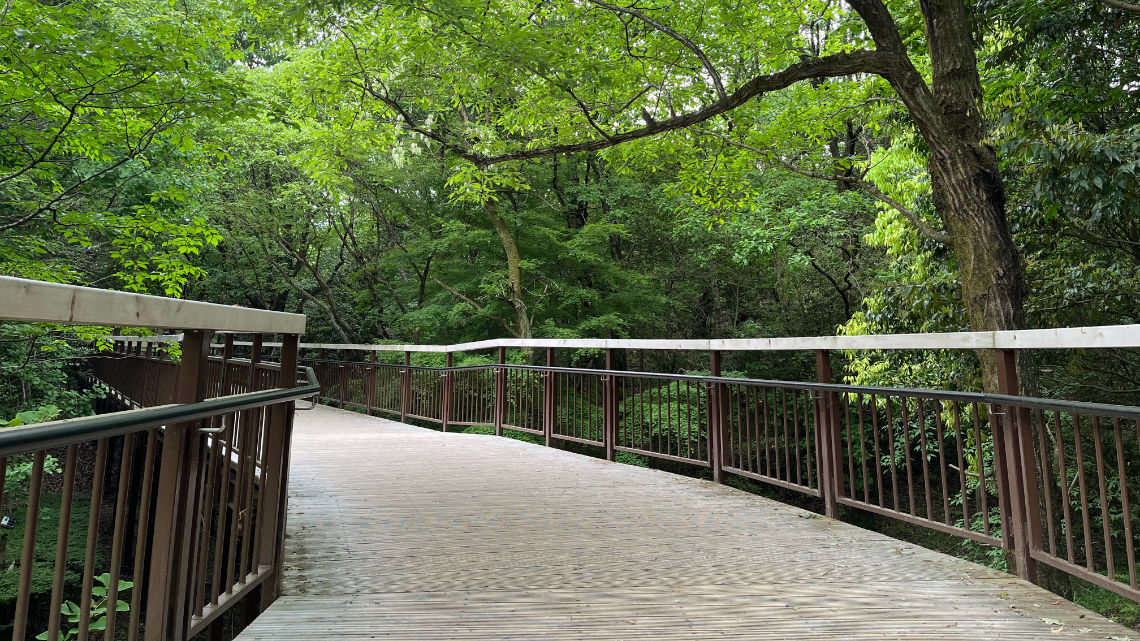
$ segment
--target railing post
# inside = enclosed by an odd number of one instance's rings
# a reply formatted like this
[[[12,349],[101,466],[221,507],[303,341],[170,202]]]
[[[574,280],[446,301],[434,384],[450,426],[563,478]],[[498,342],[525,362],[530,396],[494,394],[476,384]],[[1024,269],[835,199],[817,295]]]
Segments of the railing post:
[[[401,422],[406,422],[406,418],[410,407],[410,379],[411,373],[410,369],[411,357],[411,351],[405,351],[404,364],[404,369],[400,371],[401,377],[401,397],[400,404]]]
[[[340,350],[340,360],[342,361],[339,366],[340,376],[339,394],[338,395],[340,408],[344,408],[346,404],[348,381],[348,371],[344,363],[347,359],[348,361],[347,350]]]
[[[815,425],[818,448],[817,459],[819,463],[819,484],[825,515],[831,518],[838,518],[838,502],[841,469],[838,436],[838,398],[835,392],[825,391],[816,394],[815,415]],[[825,384],[833,384],[833,373],[829,350],[816,350],[817,374],[817,382]]]
[[[506,391],[505,368],[501,366],[505,363],[505,347],[498,347],[498,362],[500,366],[494,370],[495,374],[495,392],[494,421],[495,433],[499,436],[503,436],[503,420],[505,412],[505,395]]]
[[[187,631],[186,608],[189,586],[193,517],[196,512],[195,502],[198,492],[193,491],[198,480],[200,448],[193,446],[197,435],[195,422],[167,426],[164,435],[155,514],[150,565],[145,635],[146,641],[183,641]],[[174,401],[182,405],[203,400],[208,362],[210,332],[189,329],[184,335]]]
[[[249,360],[250,360],[247,383],[247,392],[256,391],[258,382],[257,372],[258,366],[262,362],[263,340],[263,334],[259,333],[254,335],[252,342]]]
[[[447,368],[442,375],[442,384],[443,388],[441,414],[442,431],[447,432],[448,430],[451,412],[452,398],[452,377],[450,369],[453,365],[453,353],[449,351],[446,354],[445,367]]]
[[[366,369],[365,382],[366,387],[365,394],[366,414],[372,415],[375,402],[375,384],[377,355],[377,351],[371,351],[369,361],[371,365]]]
[[[146,382],[144,386],[142,395],[138,402],[145,407],[151,407],[157,405],[157,392],[158,386],[156,378],[153,372],[154,368],[152,361],[154,354],[154,343],[148,342],[145,353],[144,361],[142,365],[142,374]]]
[[[258,566],[269,566],[271,574],[262,585],[260,598],[262,610],[276,599],[281,578],[282,554],[286,516],[289,452],[292,430],[294,402],[270,405],[268,420],[265,427],[264,484],[259,490],[263,493],[258,504],[265,511],[258,516],[264,519],[259,529],[260,533]],[[282,336],[279,388],[291,388],[296,386],[299,338],[295,333]]]
[[[990,423],[1001,426],[1000,445],[1004,452],[1003,460],[1009,499],[1007,507],[1011,510],[1008,521],[1017,574],[1020,578],[1033,582],[1037,581],[1036,561],[1031,554],[1042,546],[1041,522],[1035,459],[1033,452],[1031,419],[1028,408],[1009,406],[1001,406],[999,411],[990,410],[999,419]],[[999,350],[997,362],[998,390],[1000,394],[1014,396],[1019,394],[1019,388],[1016,367],[1017,356],[1015,350]]]
[[[707,438],[710,463],[714,482],[723,483],[723,451],[725,424],[724,405],[724,385],[717,382],[712,382],[707,390],[708,432]],[[711,350],[710,355],[710,376],[720,377],[722,370],[722,353],[718,350]]]
[[[551,447],[555,416],[555,405],[556,387],[555,372],[549,370],[545,372],[544,381],[544,416],[543,421],[544,443],[547,447]],[[554,348],[546,348],[546,366],[551,369],[554,365]]]
[[[227,384],[232,384],[229,375],[229,362],[233,359],[234,353],[234,335],[230,333],[225,335],[223,348],[220,378],[220,395],[223,396],[230,394],[231,390],[227,389]]]
[[[612,373],[606,375],[603,382],[603,443],[606,459],[613,462],[616,458],[615,443],[616,443],[617,423],[616,378]],[[607,348],[606,353],[606,370],[612,372],[615,367],[613,348]]]

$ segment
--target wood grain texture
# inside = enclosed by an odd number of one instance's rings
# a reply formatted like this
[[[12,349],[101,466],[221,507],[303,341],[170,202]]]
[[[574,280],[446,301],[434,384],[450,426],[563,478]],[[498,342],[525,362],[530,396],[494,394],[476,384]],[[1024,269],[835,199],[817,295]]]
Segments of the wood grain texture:
[[[298,413],[293,445],[284,595],[239,636],[240,641],[321,639],[621,639],[655,641],[675,639],[1103,639],[1128,636],[1132,632],[1014,577],[723,486],[657,471],[627,466],[497,437],[440,433],[330,408]]]

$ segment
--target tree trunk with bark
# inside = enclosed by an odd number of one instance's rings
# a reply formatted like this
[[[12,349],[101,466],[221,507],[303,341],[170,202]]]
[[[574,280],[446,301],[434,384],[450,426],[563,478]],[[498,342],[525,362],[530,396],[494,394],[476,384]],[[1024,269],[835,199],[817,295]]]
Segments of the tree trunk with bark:
[[[521,258],[516,241],[509,227],[498,211],[497,201],[488,198],[484,203],[484,211],[495,230],[505,253],[507,264],[508,286],[507,297],[515,313],[518,338],[528,339],[532,337],[532,333],[529,312],[523,295]]]

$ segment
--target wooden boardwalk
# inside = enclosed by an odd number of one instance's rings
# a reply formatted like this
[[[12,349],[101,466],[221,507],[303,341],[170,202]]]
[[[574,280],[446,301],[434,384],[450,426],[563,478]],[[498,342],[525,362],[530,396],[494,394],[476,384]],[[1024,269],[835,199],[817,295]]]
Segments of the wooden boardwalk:
[[[320,406],[298,414],[292,455],[284,595],[237,638],[294,640],[593,639],[611,641],[835,639],[1140,639],[1139,635],[1014,577],[726,487],[657,471],[616,464],[494,436],[446,434]]]

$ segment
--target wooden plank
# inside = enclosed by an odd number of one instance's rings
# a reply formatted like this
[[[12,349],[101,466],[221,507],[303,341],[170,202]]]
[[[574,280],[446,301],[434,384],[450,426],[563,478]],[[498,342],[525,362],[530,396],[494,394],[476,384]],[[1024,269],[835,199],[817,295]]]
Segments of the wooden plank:
[[[283,596],[237,638],[242,641],[332,639],[445,639],[651,641],[733,639],[1104,639],[1132,632],[1014,577],[721,485],[492,436],[437,432],[325,407],[297,415],[294,439]]]

